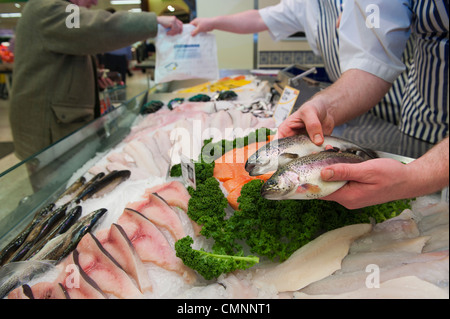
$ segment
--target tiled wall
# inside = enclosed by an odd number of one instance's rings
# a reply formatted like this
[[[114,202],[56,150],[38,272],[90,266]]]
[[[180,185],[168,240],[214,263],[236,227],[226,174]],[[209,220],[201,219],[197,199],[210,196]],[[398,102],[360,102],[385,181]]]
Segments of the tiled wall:
[[[287,39],[278,41],[274,41],[270,35],[266,30],[265,32],[260,32],[257,36],[256,63],[258,68],[283,68],[294,64],[298,64],[304,66],[323,66],[323,62],[321,57],[315,55],[312,51],[307,39],[301,36],[291,37]],[[281,0],[258,0],[257,8],[262,8],[278,4]]]
[[[274,68],[281,67],[285,67],[293,64],[306,65],[322,65],[323,61],[321,57],[316,55],[311,51],[258,51],[258,68],[270,67]]]

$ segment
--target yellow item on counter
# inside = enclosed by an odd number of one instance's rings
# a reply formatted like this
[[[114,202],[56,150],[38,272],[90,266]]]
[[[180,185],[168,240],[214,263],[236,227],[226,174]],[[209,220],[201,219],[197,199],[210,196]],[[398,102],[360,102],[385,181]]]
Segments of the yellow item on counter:
[[[251,83],[251,80],[247,80],[245,76],[241,75],[233,78],[227,77],[221,79],[215,82],[208,82],[178,91],[180,93],[202,93],[222,91],[229,90],[244,86]]]

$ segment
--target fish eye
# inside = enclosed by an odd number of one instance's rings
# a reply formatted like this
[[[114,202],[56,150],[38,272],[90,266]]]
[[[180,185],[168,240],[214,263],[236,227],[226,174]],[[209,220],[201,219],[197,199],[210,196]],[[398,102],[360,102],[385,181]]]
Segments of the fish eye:
[[[270,179],[266,181],[266,185],[272,187],[276,185],[278,183],[275,181],[276,180]]]

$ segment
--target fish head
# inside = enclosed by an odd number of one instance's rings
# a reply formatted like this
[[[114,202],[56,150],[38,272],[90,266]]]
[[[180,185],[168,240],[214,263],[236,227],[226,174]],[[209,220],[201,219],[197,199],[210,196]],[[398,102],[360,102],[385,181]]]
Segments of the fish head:
[[[264,198],[268,199],[279,200],[284,199],[297,189],[299,182],[299,177],[297,173],[289,170],[285,170],[282,174],[275,174],[265,182],[261,189],[261,194]]]
[[[255,176],[260,175],[264,173],[267,166],[271,166],[271,159],[268,155],[265,147],[262,147],[250,156],[249,157],[245,164],[245,169],[249,174],[251,176]]]
[[[107,209],[103,208],[96,210],[85,216],[81,219],[79,220],[77,224],[73,225],[71,229],[67,230],[69,235],[71,231],[71,235],[74,239],[74,241],[80,241],[83,236],[94,228],[94,227],[107,211]]]
[[[282,153],[278,150],[273,150],[270,152],[264,149],[260,149],[249,157],[245,165],[245,169],[249,174],[251,176],[257,176],[262,175],[269,172],[276,171],[280,167],[288,163],[294,159],[298,158],[297,154],[286,153]]]

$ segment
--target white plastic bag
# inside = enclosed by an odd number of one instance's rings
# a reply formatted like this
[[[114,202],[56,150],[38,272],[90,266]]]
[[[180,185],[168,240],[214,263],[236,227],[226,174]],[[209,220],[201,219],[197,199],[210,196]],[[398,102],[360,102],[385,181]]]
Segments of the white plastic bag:
[[[197,78],[217,80],[219,76],[217,57],[217,48],[215,35],[208,33],[199,33],[194,37],[190,36],[195,27],[189,24],[184,24],[182,33],[174,36],[168,36],[166,31],[163,27],[159,26],[158,34],[155,41],[156,53],[155,78],[155,83],[162,83],[177,80],[181,80]]]

